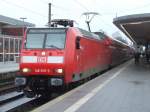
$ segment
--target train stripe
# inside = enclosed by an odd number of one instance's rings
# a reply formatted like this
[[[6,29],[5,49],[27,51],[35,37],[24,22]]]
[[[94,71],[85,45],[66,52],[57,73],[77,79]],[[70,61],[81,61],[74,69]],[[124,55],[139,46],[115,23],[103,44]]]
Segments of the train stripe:
[[[48,56],[47,61],[47,63],[63,63],[64,61],[64,57],[62,56]],[[37,61],[38,57],[36,56],[22,56],[22,62],[25,63],[37,63]]]
[[[48,59],[47,63],[63,63],[64,61],[64,57],[62,56],[49,56]]]
[[[22,56],[22,62],[25,63],[37,63],[37,56]]]

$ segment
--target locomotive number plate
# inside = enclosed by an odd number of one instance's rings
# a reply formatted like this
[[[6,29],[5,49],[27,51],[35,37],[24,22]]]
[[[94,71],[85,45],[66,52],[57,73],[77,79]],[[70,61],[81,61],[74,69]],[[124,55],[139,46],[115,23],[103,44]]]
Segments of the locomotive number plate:
[[[46,63],[47,62],[47,58],[45,57],[38,57],[37,60],[38,63]]]

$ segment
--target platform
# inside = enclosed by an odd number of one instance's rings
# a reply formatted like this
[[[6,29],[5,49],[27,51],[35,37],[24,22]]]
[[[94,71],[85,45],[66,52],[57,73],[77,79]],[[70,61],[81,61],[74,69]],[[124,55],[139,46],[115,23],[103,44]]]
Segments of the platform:
[[[3,63],[5,62],[0,62],[0,73],[5,73],[18,71],[19,69],[19,64],[14,62],[7,62]]]
[[[105,73],[101,76],[100,76],[77,88],[61,96],[34,110],[32,111],[35,112],[150,112],[150,105],[149,107],[150,101],[150,65],[142,64],[137,64],[135,65],[133,60],[130,61],[125,63]]]

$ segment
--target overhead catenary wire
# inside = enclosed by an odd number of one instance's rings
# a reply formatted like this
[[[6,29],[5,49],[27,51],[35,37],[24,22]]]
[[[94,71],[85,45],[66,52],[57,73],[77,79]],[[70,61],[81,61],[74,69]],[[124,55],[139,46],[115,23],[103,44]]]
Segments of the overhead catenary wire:
[[[10,5],[12,5],[18,8],[20,8],[26,11],[40,16],[45,17],[47,18],[48,17],[44,15],[39,13],[39,12],[34,11],[30,9],[24,7],[11,2],[6,0],[0,0]],[[87,11],[89,11],[85,6],[78,1],[76,0],[72,0],[74,1],[79,5],[81,5],[79,6],[83,8]],[[68,11],[70,10],[64,8],[57,5],[54,5],[52,4],[53,7],[58,8],[62,10],[62,9]],[[44,1],[43,3],[48,4],[48,3]],[[41,1],[42,0],[40,0],[40,1]]]
[[[12,6],[16,7],[20,9],[22,9],[27,12],[38,15],[38,16],[45,17],[47,18],[48,17],[40,13],[27,8],[16,4],[6,0],[1,0],[1,1],[6,3]]]
[[[38,12],[25,7],[19,5],[7,0],[0,0],[1,1],[6,3],[12,6],[14,6],[21,9],[25,10],[27,12],[35,14],[39,16],[47,18],[49,16],[45,15],[44,15]],[[82,3],[78,0],[73,0],[77,5],[78,3],[78,6],[82,7],[85,11],[89,11],[89,9]],[[69,10],[65,7],[60,6],[53,4],[52,3],[52,7],[54,7],[58,9],[60,9],[66,12],[71,12],[71,10]],[[125,10],[125,12],[131,10],[142,9],[140,8],[148,7],[150,4],[146,4],[138,7],[132,8],[134,9],[129,9]],[[112,27],[112,23],[110,26],[110,23],[106,23],[105,20],[102,19],[103,15],[105,15],[105,13],[101,13],[101,18],[99,15],[99,18],[104,22],[101,22],[101,23],[106,25],[110,27]],[[38,0],[40,1],[47,5],[49,0]],[[111,12],[107,12],[107,14],[111,15]]]
[[[107,26],[112,28],[113,26],[112,25],[114,24],[107,23],[102,19],[103,15],[103,14],[98,12],[99,14],[98,18],[99,17],[103,22],[100,22],[103,24]],[[77,0],[72,0],[75,2],[81,7],[87,11],[88,13],[89,11],[89,9],[84,5]]]
[[[82,4],[82,3],[77,0],[72,0],[82,8],[87,11],[89,11],[89,9]]]
[[[47,4],[50,3],[44,0],[39,0],[40,2],[44,4]]]
[[[136,10],[148,7],[150,7],[150,3],[146,3],[146,4],[136,7],[129,9],[123,10],[118,11],[120,12],[126,12]]]
[[[46,5],[50,3],[51,3],[52,7],[55,8],[68,12],[71,12],[70,9],[69,9],[65,7],[60,6],[50,2],[42,1],[44,0],[39,0],[40,2]]]
[[[38,0],[45,5],[49,5],[47,4],[51,3],[51,7],[56,9],[53,10],[57,9],[63,11],[63,13],[66,13],[68,15],[72,14],[72,12],[69,8],[63,7],[59,5],[57,5],[51,2],[46,1],[48,2],[45,1],[47,0],[42,1],[44,0]],[[52,16],[56,15],[55,16],[58,14],[52,14]],[[53,0],[51,0],[51,1],[52,1]]]
[[[64,11],[71,12],[70,9],[65,8],[57,5],[52,4],[53,7]]]

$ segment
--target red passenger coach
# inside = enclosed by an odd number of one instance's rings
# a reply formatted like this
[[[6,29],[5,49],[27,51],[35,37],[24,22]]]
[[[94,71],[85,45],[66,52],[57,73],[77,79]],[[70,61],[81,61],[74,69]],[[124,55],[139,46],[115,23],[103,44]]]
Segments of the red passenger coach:
[[[15,83],[17,86],[25,91],[25,93],[37,94],[41,94],[46,91],[50,91],[54,89],[54,88],[63,87],[73,82],[79,81],[103,70],[108,68],[112,63],[112,51],[110,47],[112,40],[106,36],[101,33],[97,34],[91,33],[81,29],[72,27],[67,28],[31,28],[27,29],[22,46],[21,55],[20,67],[20,71],[19,76],[15,78]]]

